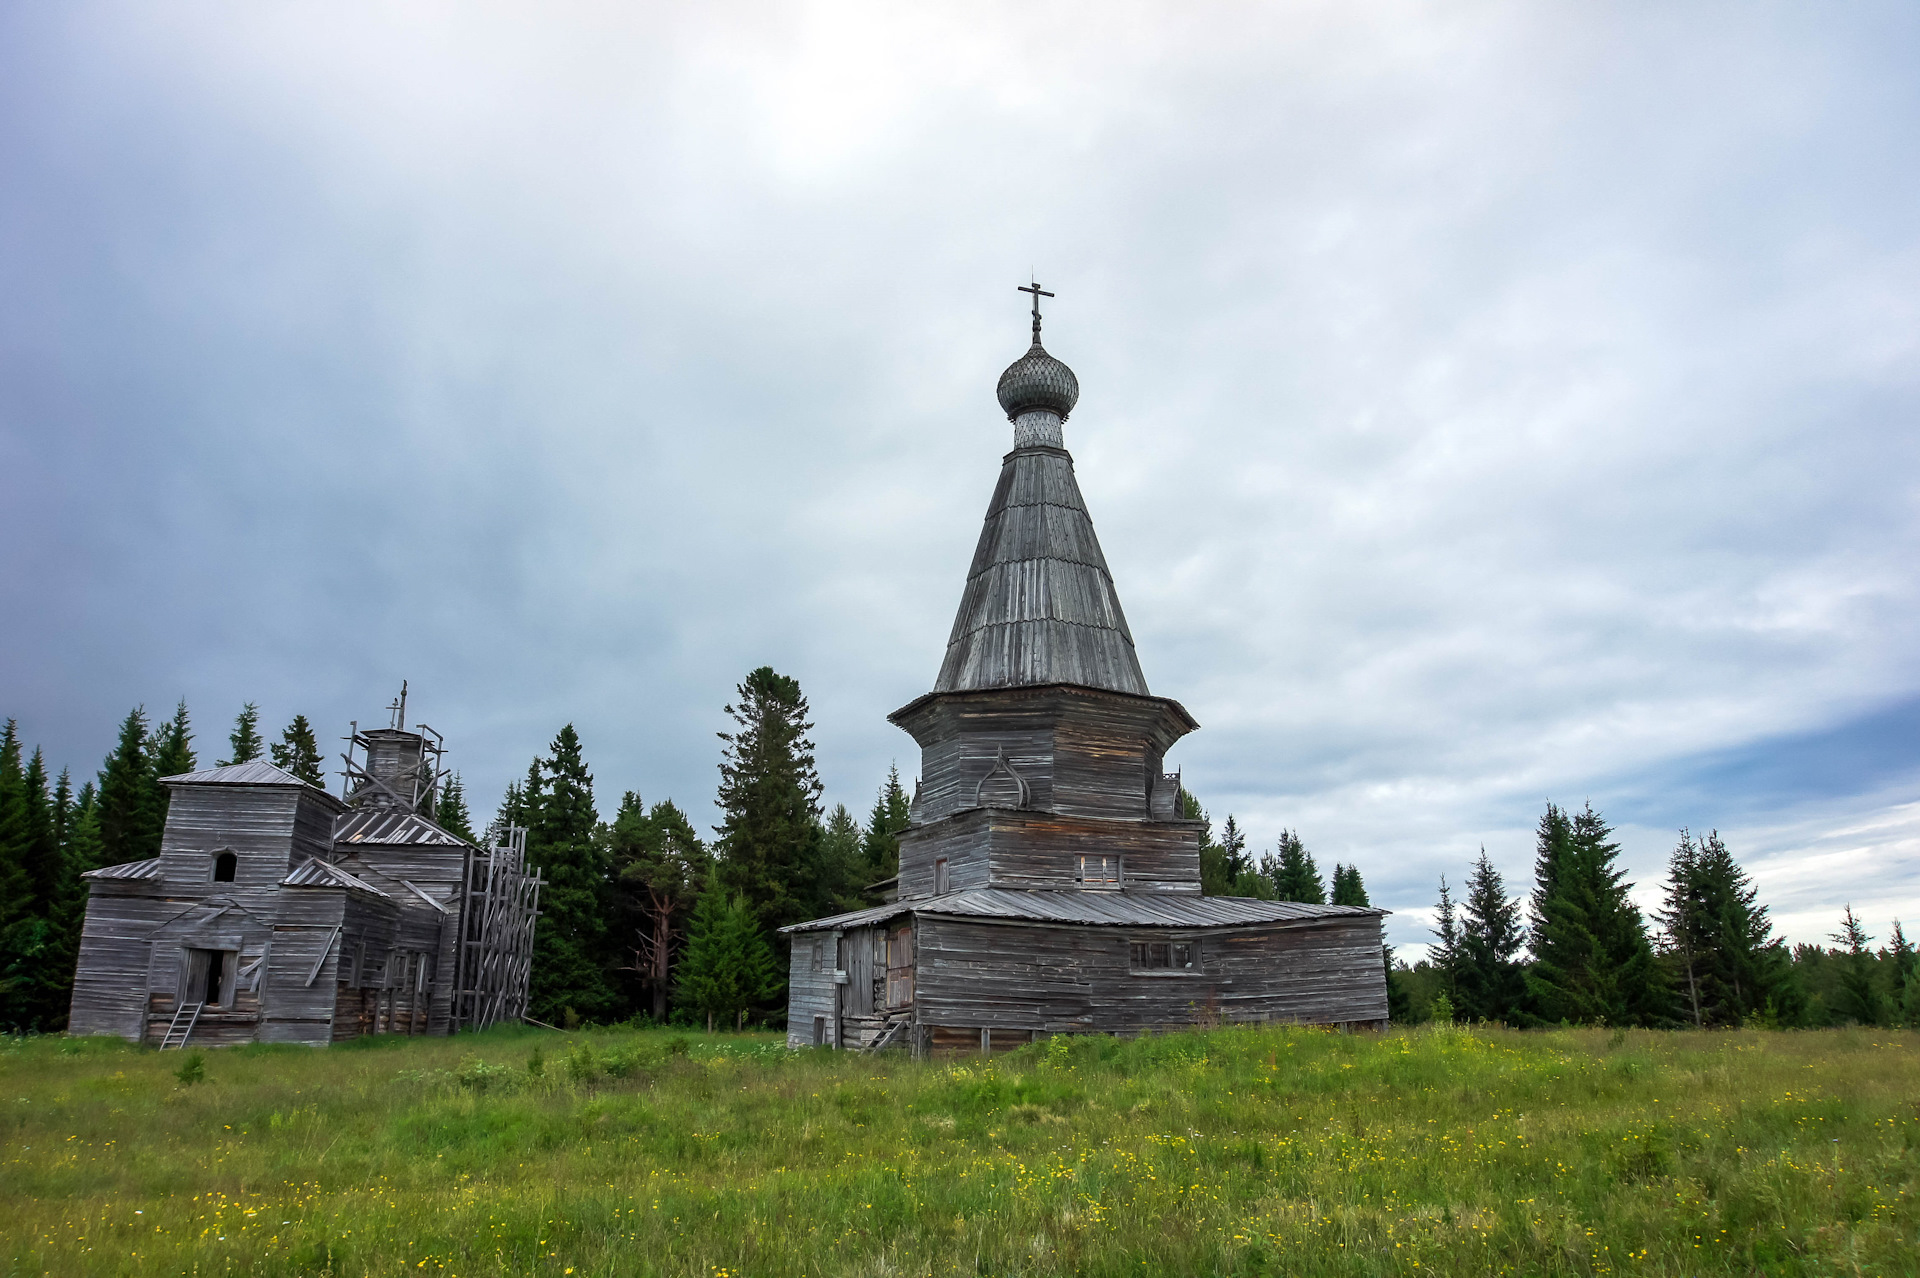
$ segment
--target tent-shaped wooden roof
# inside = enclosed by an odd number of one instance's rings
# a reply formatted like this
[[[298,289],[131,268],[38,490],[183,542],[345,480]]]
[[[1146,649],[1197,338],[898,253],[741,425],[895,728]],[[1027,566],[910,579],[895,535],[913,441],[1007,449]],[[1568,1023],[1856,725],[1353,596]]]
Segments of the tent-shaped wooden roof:
[[[1071,684],[1143,696],[1150,695],[1114,585],[1074,474],[1071,456],[1062,448],[1041,445],[1017,448],[1008,454],[990,504],[935,690],[939,693],[1049,684]]]

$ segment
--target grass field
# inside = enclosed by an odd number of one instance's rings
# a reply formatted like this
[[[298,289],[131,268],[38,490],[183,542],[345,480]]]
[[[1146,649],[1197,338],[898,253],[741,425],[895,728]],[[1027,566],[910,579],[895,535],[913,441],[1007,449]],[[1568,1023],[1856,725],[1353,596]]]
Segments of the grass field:
[[[0,1050],[0,1250],[13,1274],[805,1275],[1000,1274],[1920,1274],[1920,1035],[1891,1031],[1688,1034],[1418,1030],[1365,1037],[1286,1029],[1228,1029],[1134,1040],[1055,1039],[985,1063],[788,1052],[771,1037],[511,1031],[453,1040],[379,1041],[324,1052],[256,1047],[205,1053],[200,1082],[175,1078],[190,1059],[100,1040],[14,1040]]]

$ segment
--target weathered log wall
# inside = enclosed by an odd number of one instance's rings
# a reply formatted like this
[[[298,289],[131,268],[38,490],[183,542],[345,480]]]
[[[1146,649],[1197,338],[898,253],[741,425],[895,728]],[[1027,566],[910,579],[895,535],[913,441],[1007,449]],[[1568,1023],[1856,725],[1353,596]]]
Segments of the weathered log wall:
[[[1138,822],[1101,821],[1001,809],[973,809],[937,823],[912,828],[901,835],[899,894],[902,901],[934,895],[935,862],[947,858],[950,891],[989,886],[1017,889],[1076,888],[1080,854],[1117,854],[1123,857],[1124,885],[1132,891],[1200,892],[1199,849],[1201,823],[1188,821]]]
[[[1212,1022],[1284,1022],[1312,1024],[1383,1024],[1388,1015],[1378,916],[1188,932],[987,922],[923,916],[918,921],[916,1021],[929,1027],[1061,1032],[1129,1033]],[[1136,940],[1190,940],[1200,947],[1196,973],[1142,973],[1131,970],[1129,943]]]

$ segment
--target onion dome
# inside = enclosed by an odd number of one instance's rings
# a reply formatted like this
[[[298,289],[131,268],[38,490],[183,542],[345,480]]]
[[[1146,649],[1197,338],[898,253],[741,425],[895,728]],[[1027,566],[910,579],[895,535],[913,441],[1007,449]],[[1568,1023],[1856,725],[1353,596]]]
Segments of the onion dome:
[[[1000,377],[997,388],[998,401],[1011,421],[1027,411],[1044,410],[1057,414],[1064,422],[1077,403],[1079,390],[1076,376],[1068,366],[1052,356],[1044,349],[1036,331],[1031,349],[1006,369]]]

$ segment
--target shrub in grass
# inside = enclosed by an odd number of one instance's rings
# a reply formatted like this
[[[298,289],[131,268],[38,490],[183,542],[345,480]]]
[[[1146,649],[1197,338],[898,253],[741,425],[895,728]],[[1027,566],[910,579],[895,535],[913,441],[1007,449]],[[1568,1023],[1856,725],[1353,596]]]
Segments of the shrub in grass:
[[[473,1055],[463,1057],[454,1073],[454,1078],[462,1088],[481,1093],[499,1090],[508,1090],[514,1082],[513,1072],[505,1065],[490,1063]]]
[[[536,1079],[544,1077],[545,1063],[544,1056],[540,1047],[536,1045],[529,1057],[526,1064],[526,1069],[529,1076]]]
[[[203,1054],[197,1051],[189,1054],[174,1072],[174,1076],[181,1084],[190,1086],[205,1079],[205,1062]]]

